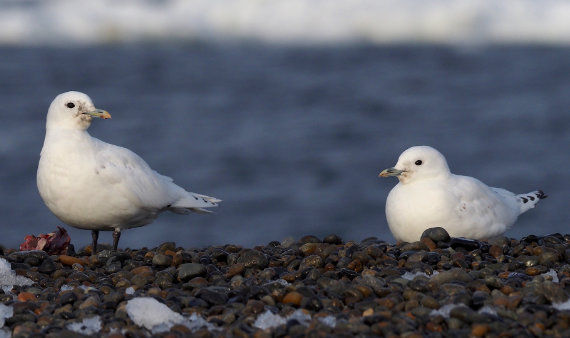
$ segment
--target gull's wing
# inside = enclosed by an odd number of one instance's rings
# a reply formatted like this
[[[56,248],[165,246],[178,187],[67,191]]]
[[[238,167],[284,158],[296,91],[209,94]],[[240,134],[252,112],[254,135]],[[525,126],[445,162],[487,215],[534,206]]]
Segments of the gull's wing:
[[[217,206],[218,199],[185,191],[184,189],[173,183],[171,178],[160,174],[155,171],[138,155],[128,149],[110,144],[97,140],[96,163],[96,173],[105,184],[114,186],[113,192],[137,204],[139,207],[158,210],[170,209],[175,212],[186,213],[190,210],[195,211],[206,211],[201,208]]]
[[[472,228],[484,228],[488,229],[490,233],[495,232],[500,233],[515,222],[520,212],[517,200],[514,194],[506,190],[502,189],[491,188],[475,178],[466,176],[453,175],[452,184],[452,192],[457,201],[457,209],[455,213],[459,219],[468,220]]]

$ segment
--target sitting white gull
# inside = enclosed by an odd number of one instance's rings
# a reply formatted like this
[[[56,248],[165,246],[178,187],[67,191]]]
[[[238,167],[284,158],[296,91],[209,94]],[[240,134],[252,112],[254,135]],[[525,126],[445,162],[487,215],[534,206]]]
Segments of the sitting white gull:
[[[94,117],[107,119],[112,117],[107,111],[95,108],[88,95],[72,91],[58,95],[51,104],[47,115],[46,134],[37,172],[37,185],[41,196],[47,207],[63,222],[76,228],[92,230],[92,254],[96,253],[99,230],[113,231],[113,247],[116,251],[122,230],[150,224],[162,212],[167,210],[180,214],[186,214],[190,212],[210,212],[204,208],[215,207],[221,200],[211,197],[186,191],[174,183],[172,179],[162,175],[151,169],[145,161],[133,152],[125,148],[106,143],[89,135],[87,131]]]
[[[530,209],[547,196],[540,190],[517,195],[504,189],[490,187],[472,177],[451,174],[445,158],[440,152],[430,146],[415,146],[406,150],[401,154],[395,167],[383,170],[378,177],[396,176],[400,181],[390,192],[387,199],[385,211],[389,227],[396,240],[408,242],[419,241],[424,230],[433,227],[444,227],[452,237],[464,237],[474,239],[483,239],[502,234],[516,221],[519,215]]]

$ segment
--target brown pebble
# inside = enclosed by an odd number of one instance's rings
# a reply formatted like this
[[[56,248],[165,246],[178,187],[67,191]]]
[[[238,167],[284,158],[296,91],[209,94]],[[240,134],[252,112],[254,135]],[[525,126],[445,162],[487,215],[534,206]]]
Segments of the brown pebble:
[[[139,267],[133,268],[131,271],[132,274],[137,275],[141,275],[150,277],[154,276],[154,272],[151,266],[140,266]]]
[[[32,293],[28,292],[21,292],[20,294],[19,292],[17,299],[21,302],[26,302],[34,300],[36,300],[36,296]]]
[[[93,307],[97,308],[99,306],[100,302],[98,297],[94,296],[89,296],[86,300],[81,303],[78,308],[81,310],[89,307]]]
[[[293,273],[286,273],[288,274],[284,274],[281,278],[286,281],[290,283],[294,282],[296,279],[295,274]]]
[[[381,298],[377,300],[377,303],[381,306],[383,306],[389,309],[392,309],[395,305],[396,303],[400,303],[398,302],[397,302],[393,299],[389,297],[384,297],[386,298]]]
[[[503,254],[503,252],[502,248],[496,245],[491,245],[491,247],[489,249],[489,254],[496,258]]]
[[[503,279],[507,279],[509,277],[510,273],[509,271],[505,271],[498,274],[499,279],[500,278]]]
[[[443,327],[441,325],[431,322],[429,322],[425,324],[426,330],[434,332],[441,332],[443,331]]]
[[[505,285],[500,288],[500,290],[501,292],[506,295],[510,295],[511,293],[515,291],[512,286],[508,285]]]
[[[529,329],[535,336],[542,336],[545,329],[545,325],[543,323],[537,322],[530,326]]]
[[[431,238],[427,237],[422,237],[420,241],[424,243],[429,249],[431,251],[437,249],[437,245]]]
[[[490,328],[491,327],[487,324],[476,323],[472,325],[471,334],[474,336],[479,337],[483,336],[489,332]]]
[[[355,288],[356,289],[366,298],[367,297],[372,293],[372,289],[370,287],[363,285],[356,285]]]
[[[184,260],[182,255],[177,253],[173,257],[172,264],[170,265],[174,266],[178,266],[183,263]]]
[[[363,267],[363,265],[361,261],[357,259],[355,259],[350,262],[347,267],[348,268],[356,272],[358,272],[362,271]]]
[[[63,264],[63,265],[72,266],[76,263],[79,264],[83,265],[87,265],[88,263],[86,260],[75,257],[70,256],[66,255],[60,255],[59,258],[59,262]]]
[[[541,270],[536,267],[528,267],[525,269],[525,273],[530,276],[535,276],[541,274]]]
[[[236,275],[240,274],[244,271],[245,267],[243,263],[238,263],[231,265],[226,273],[226,278],[230,278]]]
[[[291,304],[297,306],[299,306],[303,297],[299,292],[293,291],[286,294],[282,301],[282,303],[287,304]]]

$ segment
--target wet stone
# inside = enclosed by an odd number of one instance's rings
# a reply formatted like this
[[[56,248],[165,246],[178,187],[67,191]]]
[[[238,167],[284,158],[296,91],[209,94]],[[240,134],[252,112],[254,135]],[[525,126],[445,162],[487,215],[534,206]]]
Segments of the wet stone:
[[[38,268],[38,272],[45,274],[50,274],[57,270],[58,266],[56,264],[50,257],[46,257],[42,262]]]
[[[156,266],[162,266],[160,267],[169,266],[172,264],[173,257],[169,255],[159,253],[155,255],[154,256],[152,260],[152,264]]]
[[[196,277],[204,276],[206,272],[206,268],[202,264],[194,263],[185,263],[180,265],[177,269],[177,279],[183,282],[186,282]]]
[[[248,250],[239,255],[237,262],[243,264],[245,268],[255,268],[262,269],[268,266],[268,260],[264,254],[256,250]]]
[[[430,238],[433,241],[437,243],[438,242],[447,242],[451,239],[448,233],[444,228],[440,227],[433,227],[435,228],[431,228],[427,229],[422,233],[421,238],[426,237]]]
[[[223,287],[207,287],[199,290],[196,296],[207,302],[211,304],[218,305],[227,303],[228,297],[228,290]]]
[[[342,243],[342,239],[338,235],[332,234],[327,236],[323,239],[324,244],[325,243],[332,244],[340,244]]]

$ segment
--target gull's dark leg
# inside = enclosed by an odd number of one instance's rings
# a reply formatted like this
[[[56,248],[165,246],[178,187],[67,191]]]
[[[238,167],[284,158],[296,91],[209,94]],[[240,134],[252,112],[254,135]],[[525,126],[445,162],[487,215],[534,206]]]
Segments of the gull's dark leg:
[[[97,230],[92,230],[92,255],[95,255],[97,250],[97,240],[98,242],[99,231]]]
[[[115,229],[113,233],[113,247],[114,251],[117,251],[118,244],[120,237],[121,234],[120,229]]]

